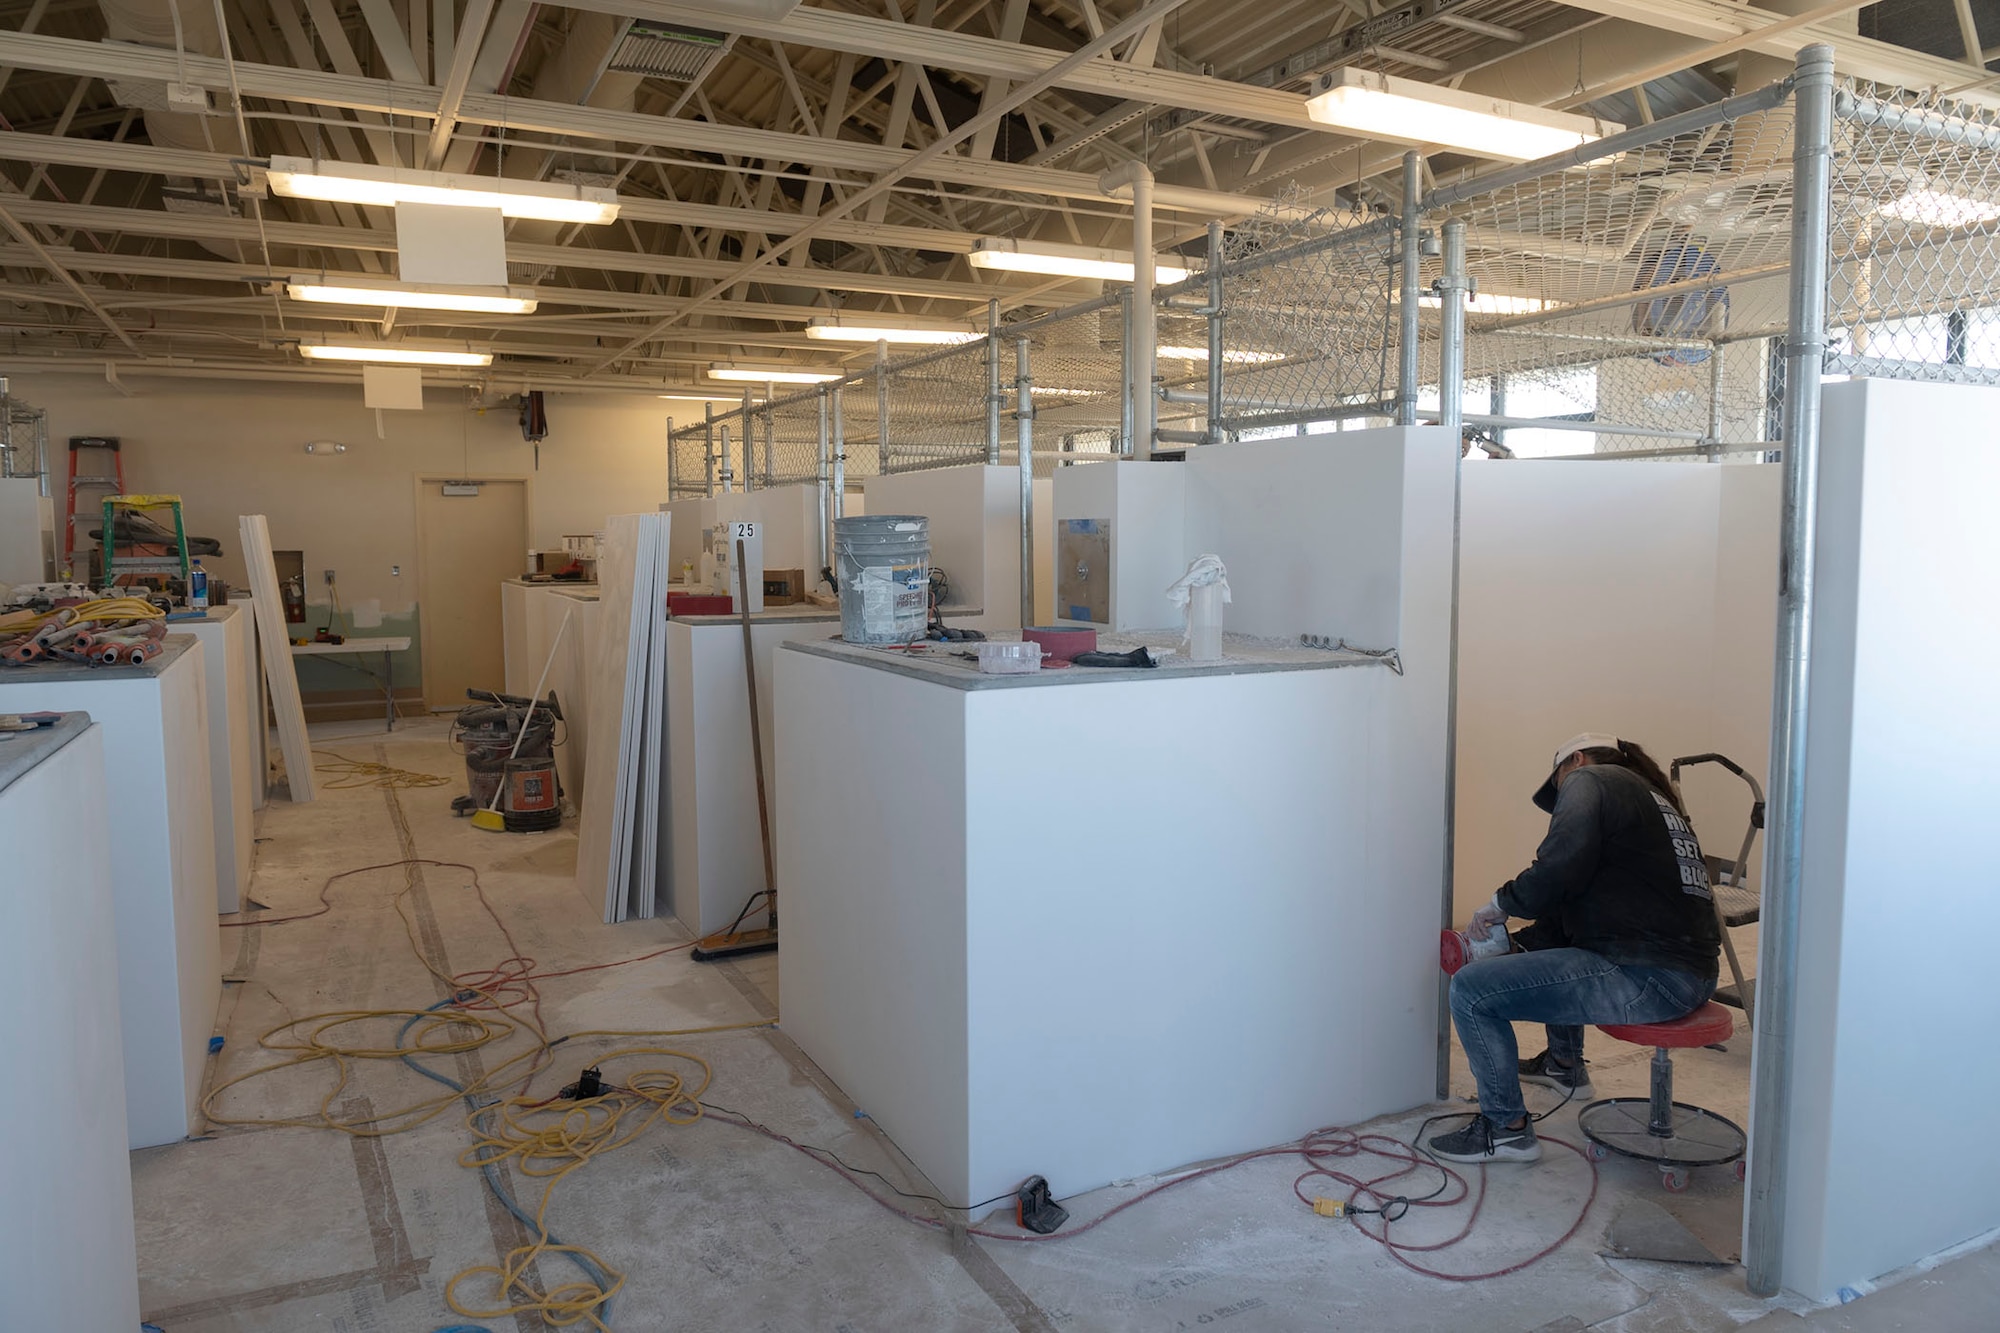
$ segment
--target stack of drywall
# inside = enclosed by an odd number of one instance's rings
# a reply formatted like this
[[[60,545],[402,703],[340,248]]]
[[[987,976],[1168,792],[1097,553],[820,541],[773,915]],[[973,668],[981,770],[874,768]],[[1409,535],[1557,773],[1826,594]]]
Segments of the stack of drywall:
[[[655,915],[662,867],[659,849],[663,828],[665,729],[665,594],[669,573],[668,514],[615,515],[607,520],[599,557],[600,611],[588,730],[593,739],[587,758],[585,786],[592,794],[583,811],[577,865],[577,885],[587,902],[601,907],[606,923]]]

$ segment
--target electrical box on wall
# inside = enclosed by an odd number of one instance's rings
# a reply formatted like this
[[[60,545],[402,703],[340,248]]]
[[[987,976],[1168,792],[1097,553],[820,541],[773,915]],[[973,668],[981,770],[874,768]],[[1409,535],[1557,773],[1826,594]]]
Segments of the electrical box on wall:
[[[1058,522],[1056,570],[1058,617],[1063,619],[1109,625],[1111,582],[1109,519],[1063,519]]]

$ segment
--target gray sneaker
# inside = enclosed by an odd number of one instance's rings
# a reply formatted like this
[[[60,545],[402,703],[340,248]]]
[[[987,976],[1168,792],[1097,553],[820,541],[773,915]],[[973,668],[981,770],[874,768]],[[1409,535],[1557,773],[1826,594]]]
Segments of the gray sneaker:
[[[1534,1084],[1551,1088],[1566,1095],[1570,1101],[1585,1101],[1594,1098],[1594,1091],[1587,1068],[1587,1062],[1580,1060],[1573,1066],[1562,1066],[1545,1051],[1530,1059],[1523,1059],[1518,1062],[1519,1075],[1523,1084]]]
[[[1541,1149],[1531,1120],[1526,1120],[1520,1129],[1500,1128],[1482,1114],[1475,1114],[1465,1127],[1452,1133],[1434,1136],[1425,1147],[1434,1158],[1460,1163],[1511,1162],[1531,1163],[1540,1160]]]

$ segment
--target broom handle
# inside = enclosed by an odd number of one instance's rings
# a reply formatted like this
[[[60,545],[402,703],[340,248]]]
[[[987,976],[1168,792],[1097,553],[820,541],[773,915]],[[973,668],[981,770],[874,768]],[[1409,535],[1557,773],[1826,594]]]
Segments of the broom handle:
[[[552,668],[554,658],[569,624],[574,607],[566,610],[530,699],[530,704],[508,758],[509,763],[517,757],[531,723],[534,711],[549,673]],[[503,778],[487,808],[491,811],[496,809],[506,785],[503,770]]]
[[[761,726],[748,593],[746,542],[739,538],[737,542],[738,578],[741,602],[740,611],[753,747],[753,754],[765,878],[770,920],[773,927],[777,925],[777,898],[761,739]]]

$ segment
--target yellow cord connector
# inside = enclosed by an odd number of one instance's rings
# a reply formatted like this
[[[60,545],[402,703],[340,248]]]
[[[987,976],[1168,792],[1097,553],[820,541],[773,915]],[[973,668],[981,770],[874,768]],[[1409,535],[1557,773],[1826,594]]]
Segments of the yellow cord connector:
[[[1317,1197],[1312,1200],[1313,1211],[1319,1216],[1338,1219],[1348,1216],[1348,1207],[1345,1201],[1326,1197]]]

